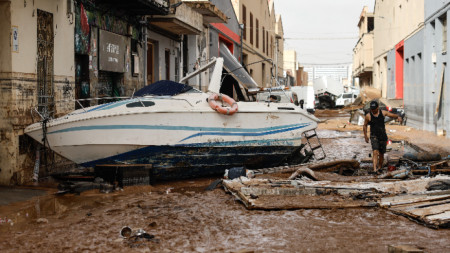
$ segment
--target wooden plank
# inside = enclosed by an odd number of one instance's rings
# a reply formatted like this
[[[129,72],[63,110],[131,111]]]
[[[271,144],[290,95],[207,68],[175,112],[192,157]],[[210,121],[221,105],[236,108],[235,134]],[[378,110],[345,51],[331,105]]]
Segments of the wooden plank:
[[[380,206],[384,207],[389,206],[395,206],[400,205],[411,204],[436,200],[440,200],[449,199],[450,195],[448,194],[446,195],[438,195],[434,196],[422,195],[413,195],[399,196],[384,198],[382,198],[380,202],[379,201]]]
[[[310,165],[309,168],[310,169],[314,171],[326,171],[330,170],[337,169],[343,166],[347,167],[351,167],[355,169],[359,168],[360,164],[357,160],[337,160],[335,161],[327,162],[316,164]]]
[[[450,210],[440,214],[432,215],[426,217],[426,220],[441,220],[445,221],[444,220],[448,222],[449,220],[450,222]]]
[[[388,245],[388,253],[423,253],[423,250],[420,249],[413,245]]]
[[[426,216],[440,214],[450,210],[450,202],[449,204],[437,205],[421,208],[420,207],[410,211],[409,212],[414,215],[419,216]]]
[[[430,168],[431,172],[449,173],[450,172],[450,168],[445,168],[439,169],[441,168],[434,168],[434,170],[433,167]],[[428,174],[428,170],[412,170],[412,173],[415,174]]]
[[[412,210],[416,208],[424,208],[429,206],[433,206],[446,204],[450,203],[450,199],[445,199],[447,200],[430,201],[417,203],[413,203],[409,204],[401,205],[390,207],[390,209],[395,210]]]
[[[442,91],[444,83],[444,79],[445,67],[447,65],[443,64],[442,67],[441,77],[441,81],[439,87],[439,92],[437,98],[436,108],[435,115],[435,119],[437,123],[437,117],[440,110],[440,104],[442,96]]]
[[[438,166],[439,165],[448,166],[448,161],[446,160],[442,160],[444,161],[437,162],[430,165],[431,166]]]

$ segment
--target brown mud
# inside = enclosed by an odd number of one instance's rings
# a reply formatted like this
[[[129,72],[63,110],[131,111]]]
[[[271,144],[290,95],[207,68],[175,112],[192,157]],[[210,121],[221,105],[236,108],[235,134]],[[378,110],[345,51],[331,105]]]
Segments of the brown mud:
[[[0,218],[7,221],[0,224],[0,252],[6,252],[264,252],[387,252],[388,245],[408,244],[423,248],[425,252],[450,252],[450,229],[433,230],[379,208],[329,209],[308,209],[284,211],[249,211],[231,195],[218,188],[212,191],[203,190],[217,178],[208,178],[171,182],[159,183],[153,186],[139,186],[127,187],[122,191],[106,194],[93,190],[76,195],[68,194],[60,196],[52,192],[44,196],[36,196],[29,200],[0,206]],[[318,132],[327,153],[327,159],[339,159],[366,158],[370,152],[370,145],[365,143],[361,131],[343,131],[338,127],[323,127],[325,123],[320,126]],[[140,228],[156,237],[148,241],[131,242],[120,237],[119,232],[124,225],[136,229]],[[332,173],[318,173],[321,177],[330,179],[342,177]]]

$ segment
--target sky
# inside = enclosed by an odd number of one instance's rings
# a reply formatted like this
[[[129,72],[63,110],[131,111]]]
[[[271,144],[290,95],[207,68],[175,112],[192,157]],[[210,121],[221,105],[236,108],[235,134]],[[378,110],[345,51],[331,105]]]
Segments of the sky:
[[[375,0],[275,0],[275,10],[276,14],[281,14],[283,25],[285,39],[284,44],[285,50],[296,50],[297,54],[297,60],[302,65],[347,65],[352,63],[352,51],[358,39],[359,31],[357,26],[361,12],[364,6],[368,6],[370,12],[373,12]]]

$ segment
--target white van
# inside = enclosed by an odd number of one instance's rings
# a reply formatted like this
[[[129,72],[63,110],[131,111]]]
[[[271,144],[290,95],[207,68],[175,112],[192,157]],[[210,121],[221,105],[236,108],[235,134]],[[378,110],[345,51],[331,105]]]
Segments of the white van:
[[[300,103],[300,100],[303,100],[305,109],[309,109],[314,110],[315,106],[315,102],[314,89],[312,86],[294,86],[290,88],[290,89],[297,94],[299,103]]]
[[[343,107],[353,103],[359,94],[355,93],[351,92],[353,93],[343,93],[337,97],[336,102],[336,107]]]

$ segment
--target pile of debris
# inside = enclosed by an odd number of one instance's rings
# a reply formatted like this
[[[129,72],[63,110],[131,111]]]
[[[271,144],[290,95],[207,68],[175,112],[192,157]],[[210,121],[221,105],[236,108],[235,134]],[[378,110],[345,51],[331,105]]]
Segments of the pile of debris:
[[[414,176],[415,169],[407,170],[411,177],[399,177],[395,175],[401,174],[401,170],[394,171],[378,176],[352,176],[356,170],[359,170],[359,162],[352,160],[344,160],[325,163],[312,164],[286,168],[259,170],[251,174],[243,172],[236,177],[223,180],[222,184],[225,190],[233,195],[245,205],[247,209],[272,210],[305,209],[313,208],[317,209],[366,207],[364,208],[381,207],[386,208],[394,213],[402,215],[420,223],[435,228],[450,227],[450,176],[438,174],[433,176]],[[269,172],[283,173],[294,172],[283,178],[263,178],[261,172]],[[333,172],[349,179],[335,181],[323,180],[325,174],[329,174]],[[440,172],[441,168],[448,166],[447,159],[438,163],[431,164],[429,171],[433,168],[433,172]]]

